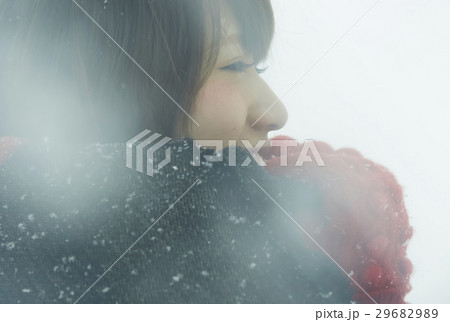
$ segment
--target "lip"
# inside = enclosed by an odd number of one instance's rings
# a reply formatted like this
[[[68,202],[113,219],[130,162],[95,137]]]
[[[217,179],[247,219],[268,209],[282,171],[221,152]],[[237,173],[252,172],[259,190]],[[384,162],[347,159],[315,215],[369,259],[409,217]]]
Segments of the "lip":
[[[276,136],[266,140],[268,141],[266,143],[259,151],[259,153],[264,160],[268,160],[276,157],[280,157],[281,153],[281,149],[280,146],[272,146],[270,145],[270,141],[277,140],[296,140],[291,137],[284,135],[278,135]]]
[[[254,140],[254,142],[257,142],[261,140],[265,140],[265,142],[263,146],[258,150],[258,154],[266,161],[267,161],[273,158],[280,157],[281,153],[281,149],[279,145],[273,146],[271,145],[271,141],[276,140],[296,140],[291,137],[284,135],[278,135],[276,136],[271,138],[265,137],[257,139],[259,140]],[[241,144],[236,144],[245,148],[245,146]]]

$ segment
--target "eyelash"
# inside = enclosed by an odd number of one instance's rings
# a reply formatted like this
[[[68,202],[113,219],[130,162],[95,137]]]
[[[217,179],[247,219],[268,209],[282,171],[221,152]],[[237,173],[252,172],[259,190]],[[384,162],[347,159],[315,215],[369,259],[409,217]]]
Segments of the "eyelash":
[[[248,64],[244,63],[241,61],[240,61],[233,64],[226,66],[220,69],[229,70],[233,72],[241,72],[245,71],[245,69],[249,68],[255,65],[254,63],[252,64]],[[266,71],[268,67],[267,67],[260,69],[255,67],[256,70],[258,74],[260,74]]]

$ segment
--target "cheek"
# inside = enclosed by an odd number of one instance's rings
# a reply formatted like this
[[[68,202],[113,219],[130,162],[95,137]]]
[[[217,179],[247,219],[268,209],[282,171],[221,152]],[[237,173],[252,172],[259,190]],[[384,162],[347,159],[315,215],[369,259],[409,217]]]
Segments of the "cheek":
[[[237,138],[245,125],[247,116],[247,110],[244,98],[242,94],[239,90],[239,86],[228,79],[209,79],[200,90],[195,103],[192,114],[194,118],[201,126],[195,126],[196,137],[216,139],[215,138],[229,139]]]

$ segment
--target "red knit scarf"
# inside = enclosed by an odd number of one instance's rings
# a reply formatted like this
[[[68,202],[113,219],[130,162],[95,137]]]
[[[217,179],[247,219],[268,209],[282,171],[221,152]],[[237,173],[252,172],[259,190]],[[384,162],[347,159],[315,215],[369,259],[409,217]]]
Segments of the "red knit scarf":
[[[406,255],[407,243],[412,236],[413,230],[409,222],[403,199],[402,189],[391,172],[384,167],[365,158],[354,149],[346,148],[334,150],[325,142],[313,141],[326,165],[322,167],[317,166],[311,152],[307,153],[313,162],[306,162],[301,166],[294,165],[304,144],[288,148],[288,166],[280,166],[280,147],[272,147],[259,153],[268,160],[266,169],[273,174],[284,176],[294,180],[299,180],[322,193],[324,202],[321,208],[316,213],[292,215],[293,220],[304,218],[302,228],[324,249],[322,250],[305,234],[299,230],[299,234],[304,235],[307,247],[319,251],[325,250],[342,268],[350,276],[349,280],[355,291],[353,300],[358,303],[399,303],[405,303],[404,297],[411,289],[409,282],[413,267]],[[271,140],[294,140],[286,136],[277,136]]]

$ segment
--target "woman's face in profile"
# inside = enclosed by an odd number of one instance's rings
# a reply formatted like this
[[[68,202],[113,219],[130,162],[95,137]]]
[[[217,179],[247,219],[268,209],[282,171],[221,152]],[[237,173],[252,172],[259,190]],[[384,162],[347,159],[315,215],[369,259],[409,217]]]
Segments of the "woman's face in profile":
[[[253,64],[252,56],[243,51],[240,43],[238,26],[229,9],[221,3],[221,23],[223,30],[219,55],[213,71],[199,92],[190,113],[191,116],[199,125],[192,122],[189,132],[186,136],[199,140],[223,140],[224,147],[229,145],[229,140],[236,140],[236,144],[242,146],[241,140],[249,140],[253,146],[260,140],[266,140],[268,132],[282,128],[287,120],[287,112],[284,105],[279,101],[268,109],[278,98],[267,84],[260,76],[254,66],[246,67],[241,64]]]

